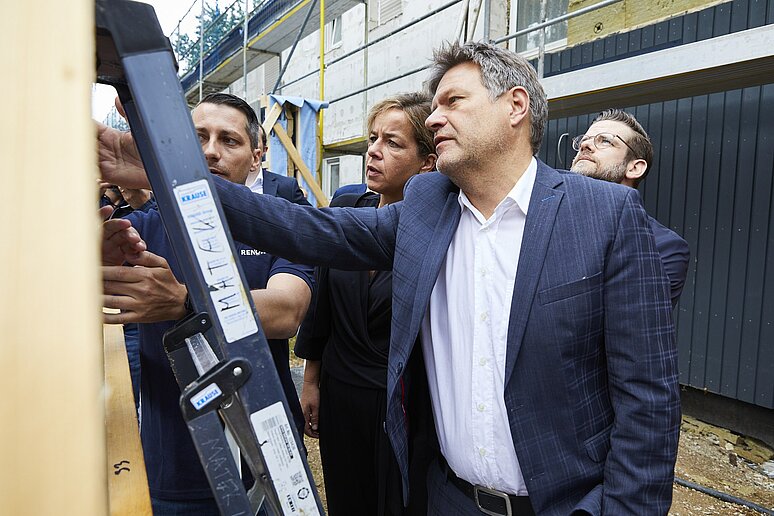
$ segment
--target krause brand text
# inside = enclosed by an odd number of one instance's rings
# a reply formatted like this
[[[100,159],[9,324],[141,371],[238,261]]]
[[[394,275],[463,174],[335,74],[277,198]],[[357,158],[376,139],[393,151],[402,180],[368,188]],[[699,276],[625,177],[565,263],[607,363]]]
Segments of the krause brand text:
[[[204,407],[210,402],[214,399],[222,394],[222,392],[217,385],[217,384],[213,383],[208,385],[205,389],[195,396],[190,400],[196,410],[200,410]]]
[[[180,201],[183,203],[189,202],[207,197],[208,193],[204,190],[200,190],[191,193],[185,194],[180,197]]]

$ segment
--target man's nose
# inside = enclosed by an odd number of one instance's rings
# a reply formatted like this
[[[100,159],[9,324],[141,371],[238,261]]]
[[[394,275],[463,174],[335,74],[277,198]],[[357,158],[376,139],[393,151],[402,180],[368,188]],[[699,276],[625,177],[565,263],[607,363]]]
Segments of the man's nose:
[[[216,142],[211,139],[202,144],[202,149],[205,157],[208,161],[215,160],[219,159],[219,150]]]
[[[441,113],[439,108],[435,108],[428,117],[425,122],[425,126],[430,130],[434,132],[436,131],[446,123],[445,116]]]
[[[588,137],[590,138],[584,138],[580,143],[580,145],[579,152],[583,152],[584,150],[588,152],[593,152],[595,148],[593,141],[595,139]]]

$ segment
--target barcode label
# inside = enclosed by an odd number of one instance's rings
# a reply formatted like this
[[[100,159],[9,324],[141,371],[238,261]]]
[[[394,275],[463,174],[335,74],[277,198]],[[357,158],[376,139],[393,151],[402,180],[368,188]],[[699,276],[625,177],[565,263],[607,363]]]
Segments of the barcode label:
[[[307,473],[297,445],[293,435],[291,426],[282,403],[278,402],[252,414],[250,418],[257,437],[261,445],[261,449],[280,501],[282,505],[282,514],[289,515],[320,516],[316,500],[313,494],[313,485]]]
[[[263,430],[267,432],[272,429],[276,427],[280,424],[280,418],[276,416],[262,422],[262,424]]]

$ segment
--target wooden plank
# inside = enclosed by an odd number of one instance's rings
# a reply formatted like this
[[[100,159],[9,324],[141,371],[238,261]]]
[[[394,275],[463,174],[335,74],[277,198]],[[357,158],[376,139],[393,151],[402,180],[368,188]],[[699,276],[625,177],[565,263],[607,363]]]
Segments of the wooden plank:
[[[111,516],[152,516],[148,484],[135,407],[130,372],[121,325],[103,325],[105,373],[105,415],[109,508]]]
[[[0,145],[4,158],[0,196],[0,286],[0,393],[0,458],[0,515],[104,516],[107,511],[102,390],[102,353],[99,317],[101,290],[99,274],[95,131],[91,116],[90,90],[94,75],[94,2],[89,0],[43,1],[2,5],[14,11],[0,18],[0,66],[7,78],[0,82],[0,95],[7,100],[2,110],[6,123],[0,125]]]
[[[269,112],[266,116],[262,126],[267,135],[269,135],[273,127],[276,123],[282,111],[282,108],[279,104],[275,103]]]
[[[303,160],[298,151],[293,144],[289,136],[279,123],[275,123],[273,130],[282,143],[288,153],[288,155],[299,170],[309,186],[321,207],[325,207],[329,205],[329,200],[320,187],[308,167]]]

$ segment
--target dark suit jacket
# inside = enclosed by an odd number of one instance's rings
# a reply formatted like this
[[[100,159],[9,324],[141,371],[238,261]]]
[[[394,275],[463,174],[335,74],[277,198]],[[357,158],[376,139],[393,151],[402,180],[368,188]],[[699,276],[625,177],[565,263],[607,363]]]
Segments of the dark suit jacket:
[[[648,220],[655,239],[656,248],[661,260],[666,274],[670,283],[670,295],[672,306],[676,306],[684,286],[686,279],[689,262],[690,254],[688,243],[676,233],[662,224],[653,217],[648,216]]]
[[[334,193],[332,197],[332,200],[342,195],[347,194],[363,194],[367,189],[365,184],[362,183],[358,184],[350,184],[344,185],[338,188]]]
[[[284,198],[295,204],[310,206],[310,204],[301,190],[295,178],[274,173],[264,169],[263,172],[263,193],[267,195]]]
[[[563,174],[539,162],[525,227],[510,314],[504,396],[513,441],[534,509],[539,514],[564,515],[585,511],[591,514],[665,514],[670,506],[680,418],[677,361],[668,285],[638,193],[633,189],[572,174]],[[250,195],[247,190],[215,180],[235,239],[297,261],[346,269],[393,269],[393,312],[388,374],[388,407],[385,425],[404,478],[404,496],[408,496],[409,429],[404,403],[412,403],[412,383],[425,381],[405,374],[432,291],[460,217],[457,186],[440,173],[417,175],[406,187],[404,201],[381,208],[302,210],[282,201]]]

